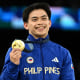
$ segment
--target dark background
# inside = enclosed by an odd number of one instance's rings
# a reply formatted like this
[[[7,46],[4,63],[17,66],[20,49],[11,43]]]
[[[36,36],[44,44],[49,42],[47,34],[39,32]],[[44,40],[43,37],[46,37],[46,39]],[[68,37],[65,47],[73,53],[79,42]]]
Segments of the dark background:
[[[50,29],[49,36],[50,34],[50,39],[55,42],[60,44],[65,47],[70,51],[74,65],[76,80],[80,80],[80,31],[65,31],[58,29]],[[4,29],[0,29],[0,74],[2,69],[2,68],[4,64],[4,61],[6,53],[9,47],[10,47],[12,42],[15,38],[26,39],[26,38],[28,34],[29,33],[25,30],[20,30]],[[41,1],[47,2],[52,6],[60,6],[65,7],[76,8],[80,8],[80,5],[79,0],[41,0],[43,1],[39,0],[33,0],[35,1],[31,0],[33,1],[23,0],[17,1],[13,0],[15,1],[11,0],[0,0],[0,4],[1,6],[5,6],[18,5],[16,6],[30,5],[32,3],[39,2],[43,2]]]

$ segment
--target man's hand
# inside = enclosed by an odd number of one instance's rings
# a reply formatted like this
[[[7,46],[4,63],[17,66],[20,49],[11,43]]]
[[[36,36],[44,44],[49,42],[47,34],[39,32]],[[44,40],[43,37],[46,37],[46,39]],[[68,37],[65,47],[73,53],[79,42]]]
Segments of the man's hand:
[[[16,48],[12,49],[12,50],[10,54],[10,58],[11,62],[12,62],[17,65],[21,64],[20,63],[21,54],[21,50],[17,48]]]

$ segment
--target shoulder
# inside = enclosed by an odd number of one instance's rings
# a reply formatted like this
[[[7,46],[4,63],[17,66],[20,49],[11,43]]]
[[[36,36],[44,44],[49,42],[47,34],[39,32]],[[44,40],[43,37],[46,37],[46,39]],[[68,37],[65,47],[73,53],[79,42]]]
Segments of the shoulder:
[[[66,50],[67,52],[68,49],[61,45],[53,41],[49,41],[49,45],[54,48],[56,48],[62,50]]]
[[[55,42],[51,41],[49,41],[49,44],[50,48],[51,48],[57,52],[61,55],[65,56],[63,55],[69,55],[70,53],[68,49],[61,45]]]

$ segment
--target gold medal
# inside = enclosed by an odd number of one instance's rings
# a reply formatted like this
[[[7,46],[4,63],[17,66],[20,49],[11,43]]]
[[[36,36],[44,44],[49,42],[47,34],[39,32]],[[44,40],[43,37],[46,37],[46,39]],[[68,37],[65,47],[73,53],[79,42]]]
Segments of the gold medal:
[[[23,51],[25,47],[25,43],[21,40],[14,40],[12,44],[12,48],[18,48],[22,50],[20,51]]]

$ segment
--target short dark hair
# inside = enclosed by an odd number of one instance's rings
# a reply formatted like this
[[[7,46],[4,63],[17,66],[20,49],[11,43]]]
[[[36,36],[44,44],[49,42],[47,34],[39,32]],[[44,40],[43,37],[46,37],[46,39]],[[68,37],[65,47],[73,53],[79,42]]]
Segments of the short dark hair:
[[[51,14],[50,7],[48,3],[42,2],[40,3],[35,3],[31,5],[24,9],[23,14],[23,20],[24,22],[28,22],[29,15],[33,10],[37,9],[41,9],[45,10],[50,20]]]

